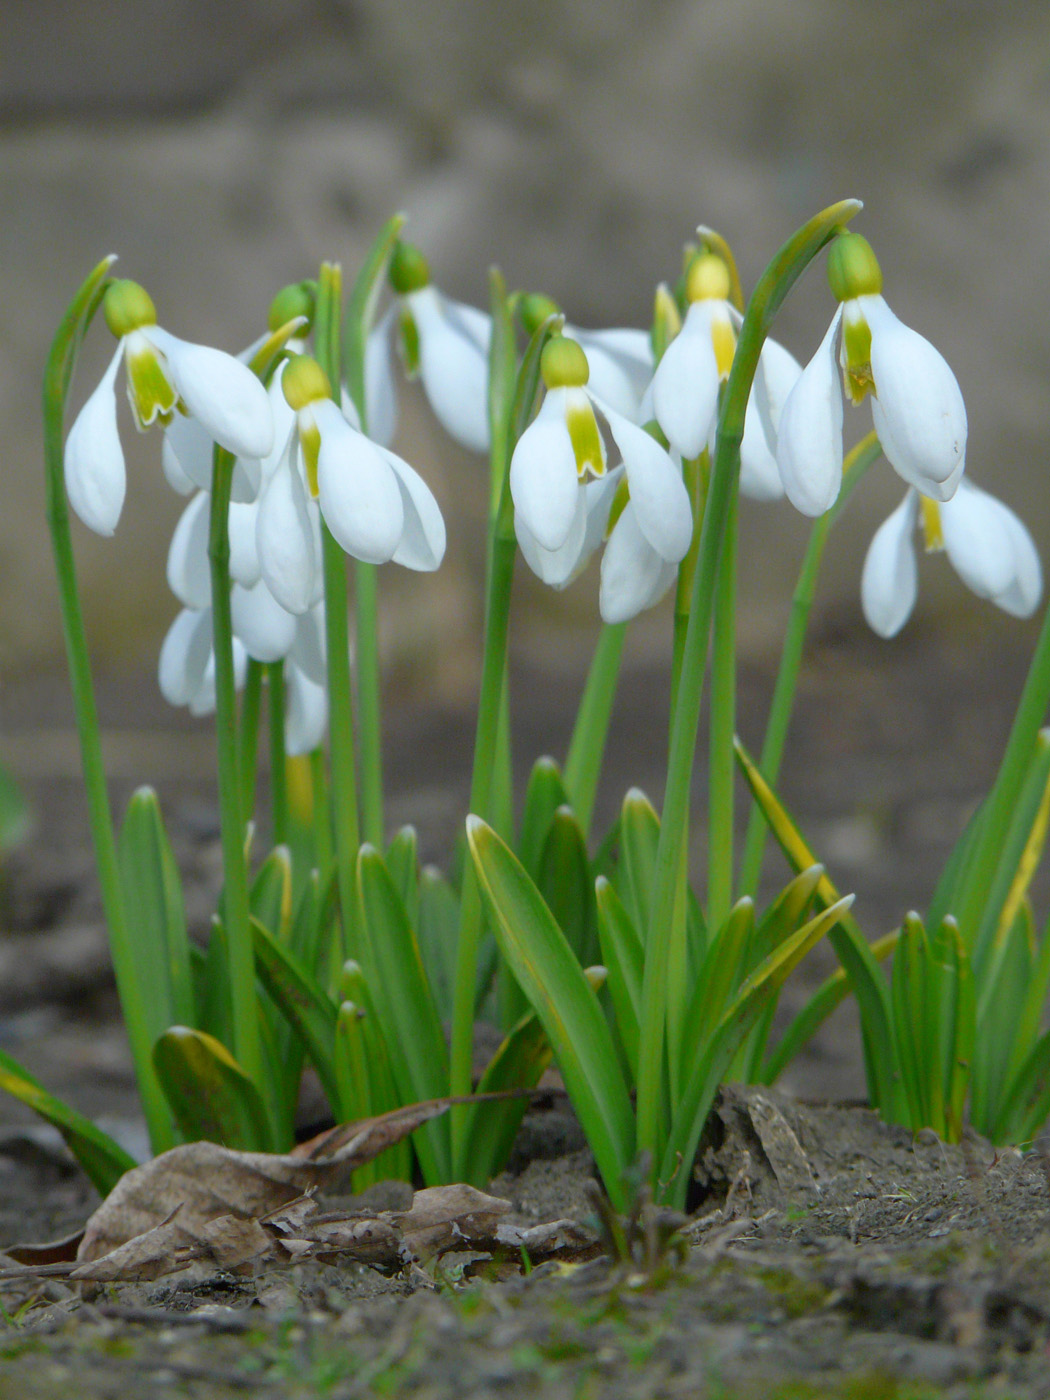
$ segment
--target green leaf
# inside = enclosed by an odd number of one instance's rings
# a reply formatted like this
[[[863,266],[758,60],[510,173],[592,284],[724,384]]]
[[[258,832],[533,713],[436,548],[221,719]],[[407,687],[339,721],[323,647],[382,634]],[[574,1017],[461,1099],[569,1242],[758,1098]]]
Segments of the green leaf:
[[[784,940],[745,981],[731,1006],[726,1010],[714,1032],[700,1045],[676,1111],[660,1170],[659,1185],[662,1196],[680,1208],[684,1205],[693,1160],[707,1116],[724,1071],[769,997],[776,994],[792,970],[842,916],[854,899],[851,894],[816,916]]]
[[[272,850],[258,870],[252,882],[249,898],[251,915],[266,927],[282,944],[289,941],[292,919],[292,869],[289,849],[283,845]]]
[[[333,868],[324,879],[316,868],[306,878],[290,932],[288,946],[300,966],[314,979],[326,980],[331,970],[328,965],[333,954],[332,943],[337,936],[335,917],[337,902],[337,873]]]
[[[172,1026],[154,1044],[153,1060],[158,1078],[186,1140],[210,1140],[234,1149],[272,1151],[276,1147],[265,1107],[255,1085],[225,1047],[211,1035],[183,1026]]]
[[[460,917],[460,901],[453,886],[435,867],[427,866],[420,872],[419,899],[418,941],[427,977],[438,1013],[443,1022],[451,1020],[455,974],[455,959]]]
[[[615,1023],[633,1079],[637,1069],[644,959],[644,952],[640,936],[614,886],[603,876],[599,876],[596,885],[598,928],[603,962],[608,971],[608,985],[615,1015]]]
[[[9,1093],[58,1129],[70,1150],[102,1197],[107,1196],[121,1176],[138,1164],[129,1154],[87,1118],[47,1092],[33,1076],[6,1053],[0,1050],[0,1088]]]
[[[582,966],[587,966],[598,961],[598,947],[594,890],[584,835],[571,808],[563,805],[553,814],[534,881]]]
[[[632,788],[626,795],[622,806],[620,822],[620,878],[617,882],[619,892],[644,945],[646,941],[655,882],[656,857],[660,831],[660,819],[646,796],[640,789]]]
[[[927,1018],[929,995],[927,983],[932,975],[930,951],[924,926],[917,915],[912,913],[905,917],[894,962],[890,986],[894,1044],[913,1131],[928,1125],[943,1134],[943,1128],[934,1108],[938,1094],[933,1081],[939,1084],[942,1066],[930,1043],[935,1033]]]
[[[1050,1112],[1050,1031],[1046,1031],[1033,1045],[1004,1093],[989,1134],[994,1143],[1029,1143],[1045,1124]]]
[[[516,844],[517,855],[533,881],[537,878],[544,847],[556,812],[569,803],[558,764],[552,757],[544,756],[536,760],[529,777],[524,800],[519,837]]]
[[[622,1177],[634,1159],[634,1124],[629,1095],[608,1026],[596,996],[545,903],[524,868],[498,835],[475,815],[467,818],[468,841],[483,893],[495,923],[500,946],[547,1033],[571,1099],[585,1131],[615,1209],[624,1210],[627,1203]]]
[[[404,1103],[441,1097],[449,1092],[448,1052],[442,1026],[427,980],[418,944],[401,900],[379,852],[366,843],[358,855],[358,879],[360,902],[374,974],[367,978],[385,1037],[394,1078]],[[447,1181],[451,1165],[448,1117],[431,1120],[412,1137],[428,1182]]]
[[[412,826],[406,825],[400,829],[388,846],[385,859],[387,868],[404,906],[412,928],[418,927],[419,911],[419,873],[417,833]]]
[[[315,979],[309,974],[290,950],[283,945],[257,920],[253,919],[251,924],[257,973],[268,993],[292,1025],[319,1077],[333,1109],[339,1104],[340,1094],[333,1063],[333,1048],[337,1015],[336,1004]]]
[[[870,946],[856,922],[844,912],[827,934],[837,957],[848,975],[861,1017],[868,1088],[873,1105],[888,1121],[897,1121],[901,1108],[901,1095],[895,1076],[890,1020],[889,991]],[[791,865],[800,874],[819,863],[784,806],[762,776],[738,738],[734,745],[738,762],[754,798]],[[840,901],[839,893],[825,873],[818,882],[815,895],[826,908]]]
[[[125,905],[135,919],[136,965],[150,1035],[154,1038],[173,1023],[194,1023],[196,1019],[188,939],[180,878],[155,791],[141,786],[130,799],[117,844],[121,883]]]
[[[789,1024],[775,1050],[768,1055],[756,1077],[758,1082],[772,1085],[787,1065],[812,1037],[827,1018],[851,992],[851,985],[844,968],[840,967],[823,983]],[[895,950],[899,937],[899,930],[895,930],[870,946],[872,954],[880,963]]]

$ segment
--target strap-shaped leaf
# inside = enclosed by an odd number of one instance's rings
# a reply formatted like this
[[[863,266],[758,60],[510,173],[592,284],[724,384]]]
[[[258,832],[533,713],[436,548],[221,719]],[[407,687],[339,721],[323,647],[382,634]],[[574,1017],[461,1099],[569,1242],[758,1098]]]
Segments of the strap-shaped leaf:
[[[517,847],[518,857],[532,879],[536,880],[544,847],[555,813],[569,802],[559,766],[550,756],[541,756],[534,764],[527,783]]]
[[[615,1023],[633,1079],[637,1066],[644,956],[641,938],[615,888],[605,876],[599,876],[596,883],[599,937],[603,962],[608,971],[608,986],[615,1014]]]
[[[253,880],[249,896],[251,915],[273,933],[280,943],[289,942],[292,919],[292,867],[290,853],[286,846],[279,846],[270,852],[259,868]]]
[[[426,977],[418,944],[401,900],[378,850],[365,844],[357,857],[359,896],[374,975],[368,972],[369,989],[384,1033],[394,1078],[403,1102],[422,1101],[447,1095],[449,1084],[448,1053],[442,1026]],[[427,1181],[446,1180],[450,1170],[448,1117],[429,1121],[413,1138]]]
[[[849,978],[860,1011],[868,1086],[873,1105],[890,1121],[898,1121],[901,1100],[900,1089],[894,1074],[889,1005],[889,990],[867,941],[855,920],[845,911],[828,933],[829,940]],[[800,873],[819,863],[783,804],[763,777],[741,741],[736,738],[734,745],[737,759],[755,800],[793,868]],[[826,874],[818,882],[816,896],[827,908],[840,899],[839,894]]]
[[[582,966],[589,966],[598,960],[598,948],[594,891],[584,835],[571,807],[562,806],[553,814],[543,847],[535,882]]]
[[[211,1035],[183,1026],[172,1026],[154,1044],[153,1057],[156,1073],[185,1139],[214,1141],[234,1149],[267,1151],[276,1149],[266,1109],[254,1084],[226,1048]]]
[[[617,882],[619,892],[644,945],[646,941],[655,879],[656,858],[660,832],[660,819],[650,801],[640,789],[632,788],[625,796],[621,811],[620,826],[620,877]]]
[[[455,971],[455,956],[460,918],[460,901],[451,883],[436,868],[429,866],[421,870],[419,886],[419,917],[417,932],[420,951],[437,1010],[443,1022],[451,1020]]]
[[[251,924],[257,974],[274,1002],[279,1006],[296,1032],[319,1077],[334,1111],[339,1102],[339,1088],[335,1078],[332,1055],[337,1013],[336,1004],[313,977],[309,975],[291,951],[283,945],[256,919]]]
[[[399,830],[388,846],[385,859],[388,871],[403,903],[412,928],[418,927],[419,903],[419,873],[417,832],[412,826],[406,825]]]
[[[1050,1031],[1046,1031],[1031,1048],[1003,1096],[997,1116],[993,1121],[989,1135],[994,1142],[1012,1144],[1030,1142],[1045,1124],[1050,1112]]]
[[[189,946],[180,878],[155,791],[142,786],[131,796],[117,843],[121,882],[126,908],[133,914],[135,925],[136,968],[151,1033],[154,1037],[172,1023],[194,1023],[196,1019],[191,975]]]
[[[674,1117],[672,1128],[660,1167],[658,1189],[663,1199],[681,1208],[685,1202],[692,1164],[704,1125],[723,1074],[741,1042],[769,997],[775,994],[797,964],[835,924],[854,901],[851,894],[825,910],[792,934],[746,979],[734,1001],[705,1042],[700,1045]]]
[[[622,1210],[627,1205],[622,1177],[634,1158],[634,1124],[629,1095],[608,1026],[596,996],[553,917],[524,868],[498,835],[475,815],[467,818],[468,842],[482,890],[496,927],[499,944],[548,1035],[574,1107],[582,1123],[614,1207]]]
[[[129,1154],[87,1118],[46,1091],[32,1075],[7,1054],[0,1050],[0,1089],[9,1093],[58,1129],[70,1150],[101,1196],[105,1197],[124,1173],[138,1164]]]
[[[926,1125],[943,1134],[939,1088],[941,1063],[931,1042],[936,1032],[927,1019],[929,994],[927,982],[932,979],[930,950],[922,920],[912,912],[903,922],[891,979],[891,1003],[894,1044],[911,1125],[915,1131]]]

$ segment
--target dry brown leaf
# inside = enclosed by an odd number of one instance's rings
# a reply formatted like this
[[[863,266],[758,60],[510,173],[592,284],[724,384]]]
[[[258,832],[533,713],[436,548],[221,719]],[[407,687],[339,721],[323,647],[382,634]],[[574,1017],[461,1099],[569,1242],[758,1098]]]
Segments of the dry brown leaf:
[[[191,1231],[185,1228],[179,1218],[180,1212],[177,1206],[164,1221],[116,1247],[101,1257],[90,1260],[72,1269],[69,1274],[70,1280],[97,1282],[128,1281],[149,1281],[185,1267],[205,1251]]]
[[[451,1249],[493,1244],[499,1218],[511,1209],[509,1201],[488,1195],[469,1185],[459,1183],[416,1191],[410,1211],[385,1213],[401,1228],[407,1249],[417,1258],[424,1259]]]

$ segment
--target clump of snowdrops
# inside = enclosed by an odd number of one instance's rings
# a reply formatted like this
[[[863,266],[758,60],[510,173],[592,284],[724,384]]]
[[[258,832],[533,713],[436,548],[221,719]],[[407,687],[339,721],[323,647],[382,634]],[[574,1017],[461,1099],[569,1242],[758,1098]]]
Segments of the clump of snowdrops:
[[[848,227],[861,205],[849,200],[820,212],[782,246],[746,301],[732,252],[720,234],[701,226],[674,286],[657,286],[650,327],[584,331],[543,294],[511,292],[493,271],[485,312],[444,297],[396,217],[381,232],[345,296],[338,264],[275,294],[256,340],[235,357],[162,331],[149,293],[100,263],[77,293],[53,343],[44,394],[48,499],[91,822],[119,992],[153,1151],[198,1137],[271,1152],[290,1145],[303,1066],[313,1065],[338,1121],[358,1120],[422,1099],[455,1103],[359,1173],[485,1182],[505,1160],[532,1086],[555,1060],[617,1210],[624,1209],[641,1160],[657,1201],[685,1205],[697,1143],[718,1085],[727,1077],[771,1081],[846,993],[858,996],[872,1100],[887,1117],[955,1136],[966,1116],[999,1139],[1025,1137],[1048,1115],[1050,1039],[1039,1031],[1050,973],[1050,939],[1037,934],[1025,892],[1047,828],[1050,744],[1038,728],[1050,691],[1050,624],[1043,635],[998,781],[961,840],[927,915],[870,944],[775,792],[819,564],[830,528],[867,471],[883,457],[907,486],[903,503],[875,535],[860,582],[865,616],[886,637],[903,627],[916,598],[916,528],[977,594],[1020,616],[1032,613],[1042,592],[1038,556],[1017,516],[968,480],[963,398],[944,357],[889,309],[873,249]],[[160,649],[159,685],[171,702],[214,717],[225,881],[206,946],[188,937],[177,870],[156,796],[140,789],[117,830],[109,810],[67,507],[101,535],[118,529],[126,485],[114,384],[123,375],[136,424],[161,432],[165,476],[189,500],[172,539],[167,578],[182,607]],[[391,449],[396,420],[393,344],[451,437],[478,454],[478,488],[488,496],[482,656],[465,846],[446,874],[420,867],[413,829],[390,832],[384,814],[378,625],[381,566],[437,570],[447,545],[440,506],[422,475]],[[523,796],[513,792],[507,647],[516,556],[554,588],[570,586],[600,549],[599,631],[565,760],[538,757]],[[814,519],[758,760],[735,739],[737,540],[743,503],[782,499]],[[592,820],[627,625],[665,626],[646,612],[672,590],[667,780],[659,807],[632,787],[611,830],[594,833]],[[123,1150],[4,1056],[0,1082],[55,1122],[103,1191],[131,1164]],[[835,310],[826,336],[805,368],[769,334],[776,313],[806,268],[824,249]],[[784,979],[825,935],[842,965],[774,1045],[773,1012]],[[65,431],[77,351],[100,319],[118,341],[111,365]],[[710,677],[705,859],[689,869],[695,752],[705,678]],[[767,904],[756,903],[769,827],[795,869]],[[874,430],[844,456],[842,386],[851,402],[871,401]],[[478,1019],[499,1022],[504,1039],[479,1077],[473,1059]],[[733,842],[738,769],[752,794],[747,840]],[[257,755],[266,734],[270,810],[256,802]],[[896,945],[892,980],[878,963]]]

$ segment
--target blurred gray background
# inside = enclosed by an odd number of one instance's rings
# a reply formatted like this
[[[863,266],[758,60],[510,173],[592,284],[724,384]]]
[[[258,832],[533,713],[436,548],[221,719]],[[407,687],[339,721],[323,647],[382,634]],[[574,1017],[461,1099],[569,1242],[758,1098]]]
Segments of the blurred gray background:
[[[119,252],[118,271],[146,283],[169,330],[234,350],[258,334],[272,291],[334,257],[352,277],[361,254],[388,215],[402,209],[442,288],[482,304],[488,265],[498,261],[511,285],[549,291],[580,325],[645,324],[655,281],[676,276],[682,245],[702,220],[732,242],[747,286],[794,227],[831,200],[858,195],[867,207],[855,224],[876,245],[891,305],[946,353],[960,379],[970,416],[969,472],[1025,516],[1044,556],[1050,535],[1047,445],[1050,422],[1050,277],[1047,272],[1050,171],[1050,7],[1042,0],[555,0],[223,0],[137,0],[133,3],[0,2],[0,472],[0,673],[9,677],[56,662],[61,642],[43,514],[38,389],[47,346],[71,293],[101,255]],[[405,395],[399,447],[427,475],[450,519],[450,555],[436,583],[385,577],[385,634],[390,657],[423,664],[441,694],[457,693],[477,634],[482,467],[447,441],[414,391]],[[121,666],[150,665],[175,606],[162,575],[167,542],[182,505],[165,486],[153,437],[131,444],[128,502],[115,540],[76,533],[93,640],[99,656]],[[744,509],[743,643],[759,655],[780,632],[807,529],[788,507]],[[874,475],[835,533],[821,603],[854,618],[862,549],[901,491],[887,468]],[[524,635],[549,648],[553,618],[564,640],[597,613],[593,571],[562,600],[532,587]],[[785,306],[777,334],[805,361],[834,309],[821,269],[814,269]],[[923,566],[922,612],[978,608],[939,559]],[[101,327],[90,339],[73,392],[77,408],[112,351]],[[846,415],[853,439],[871,423],[866,409]]]

